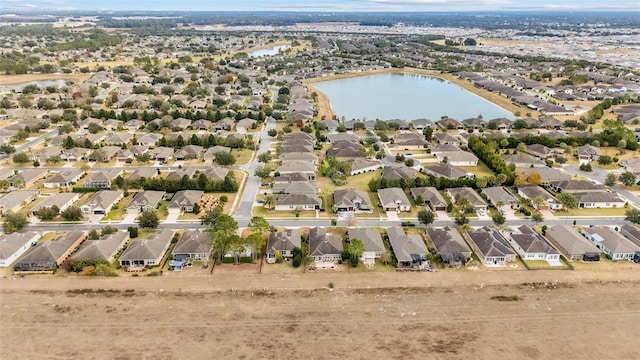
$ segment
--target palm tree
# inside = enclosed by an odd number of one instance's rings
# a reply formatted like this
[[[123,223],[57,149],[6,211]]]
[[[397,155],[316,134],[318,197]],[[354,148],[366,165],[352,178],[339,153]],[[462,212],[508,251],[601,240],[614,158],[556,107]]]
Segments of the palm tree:
[[[270,210],[273,209],[276,203],[275,197],[271,194],[267,194],[264,198],[264,207],[265,207]]]
[[[539,207],[545,203],[545,202],[544,198],[540,195],[537,196],[532,199],[532,201],[533,205],[537,208],[535,209],[539,209]]]

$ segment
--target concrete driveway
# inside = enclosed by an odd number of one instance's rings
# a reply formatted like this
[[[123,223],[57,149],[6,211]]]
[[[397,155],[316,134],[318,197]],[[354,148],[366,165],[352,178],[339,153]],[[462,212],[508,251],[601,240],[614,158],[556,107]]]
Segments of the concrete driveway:
[[[387,218],[387,220],[392,221],[397,221],[399,220],[398,215],[396,211],[388,211],[386,212]]]

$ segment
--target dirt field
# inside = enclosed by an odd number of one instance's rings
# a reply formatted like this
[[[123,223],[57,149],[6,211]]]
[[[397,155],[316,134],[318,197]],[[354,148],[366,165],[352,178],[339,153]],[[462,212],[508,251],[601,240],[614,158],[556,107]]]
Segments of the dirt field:
[[[278,358],[293,356],[304,359],[358,359],[399,357],[411,359],[424,358],[471,359],[505,358],[514,359],[640,359],[640,349],[637,345],[637,325],[640,320],[640,271],[586,272],[548,271],[506,273],[497,272],[447,271],[435,273],[399,273],[351,274],[328,272],[296,274],[215,273],[211,276],[198,276],[93,278],[40,276],[0,279],[0,357],[34,359],[166,359],[188,355],[192,359],[228,358],[249,359]],[[333,290],[328,289],[329,282],[336,284]]]

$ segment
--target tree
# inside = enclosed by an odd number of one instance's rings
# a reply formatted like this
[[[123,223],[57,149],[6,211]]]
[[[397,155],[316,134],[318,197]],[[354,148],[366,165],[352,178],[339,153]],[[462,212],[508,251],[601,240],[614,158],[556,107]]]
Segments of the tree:
[[[36,211],[34,214],[39,220],[44,221],[48,221],[53,219],[57,216],[58,216],[60,212],[58,206],[54,205],[50,207],[44,207]]]
[[[612,157],[608,155],[600,155],[598,158],[597,162],[601,165],[608,165],[612,163]]]
[[[269,177],[271,172],[268,168],[262,167],[257,167],[255,171],[254,170],[254,175],[262,179],[265,179]]]
[[[526,151],[526,144],[525,144],[521,142],[519,144],[518,142],[516,149],[518,152],[522,152]]]
[[[0,153],[6,154],[8,155],[15,152],[16,151],[15,147],[7,143],[0,145]]]
[[[133,239],[138,237],[139,231],[138,227],[133,226],[129,226],[127,229],[127,230],[129,233],[129,237]]]
[[[634,224],[640,224],[640,210],[632,207],[631,207],[625,211],[625,220],[630,222]]]
[[[24,215],[19,213],[7,212],[4,217],[6,217],[4,221],[3,226],[4,233],[9,234],[16,232],[21,230],[28,225],[28,218]]]
[[[605,179],[605,185],[611,187],[615,186],[617,182],[618,178],[617,178],[616,174],[612,173],[608,173]]]
[[[152,229],[156,229],[159,225],[159,217],[154,209],[146,209],[138,216],[137,221],[140,227],[145,228]]]
[[[465,214],[461,213],[456,215],[454,221],[457,225],[461,226],[469,223],[469,221]]]
[[[23,152],[21,152],[13,155],[13,162],[19,164],[24,164],[29,162],[30,160],[28,156],[28,155]]]
[[[151,161],[152,159],[151,155],[148,153],[142,153],[135,156],[135,157],[138,162],[142,164],[145,164]]]
[[[476,187],[480,189],[487,187],[488,181],[486,177],[479,177],[477,178],[476,179]]]
[[[267,220],[263,217],[259,216],[253,216],[249,223],[248,222],[248,227],[253,233],[257,233],[262,234],[271,230],[272,229],[270,225]]]
[[[200,218],[201,225],[207,226],[214,227],[216,223],[218,218],[222,213],[223,210],[221,206],[217,206],[206,211]]]
[[[268,209],[273,209],[276,204],[276,200],[274,196],[271,194],[267,194],[269,195],[265,195],[263,199],[264,201],[264,207],[266,207]]]
[[[80,208],[75,206],[71,206],[62,212],[61,215],[62,218],[67,221],[79,221],[83,219],[83,215],[81,210]]]
[[[541,183],[541,178],[540,174],[536,172],[531,172],[527,178],[527,182],[531,184],[538,185]]]
[[[533,221],[537,223],[540,223],[544,221],[544,217],[540,212],[536,212],[532,214],[531,219]]]
[[[532,203],[534,204],[536,208],[538,208],[543,205],[544,205],[545,201],[545,200],[542,195],[538,195],[532,199]]]
[[[505,216],[500,212],[496,212],[492,215],[492,219],[495,225],[499,226],[504,224],[506,220]]]
[[[626,186],[632,186],[636,181],[636,175],[628,171],[623,173],[622,173],[619,178],[620,182]]]
[[[216,153],[215,154],[215,160],[214,160],[217,164],[225,166],[229,166],[235,164],[236,160],[236,158],[229,152],[218,152]]]
[[[435,213],[429,210],[420,210],[418,213],[418,220],[423,224],[427,226],[431,224],[435,221]]]
[[[558,201],[560,201],[565,209],[570,209],[577,208],[578,206],[578,202],[575,196],[570,193],[564,192],[560,192],[556,197]]]
[[[362,256],[364,254],[365,248],[363,243],[361,239],[356,238],[352,238],[354,239],[351,239],[348,247],[348,251],[350,255],[350,261],[353,267],[357,267],[359,260]]]

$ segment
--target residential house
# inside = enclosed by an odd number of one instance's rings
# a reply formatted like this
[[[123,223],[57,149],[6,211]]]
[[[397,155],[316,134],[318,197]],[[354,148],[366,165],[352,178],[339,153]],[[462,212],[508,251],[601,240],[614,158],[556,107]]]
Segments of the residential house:
[[[381,257],[386,250],[379,231],[375,228],[354,228],[348,230],[348,236],[347,243],[351,244],[354,238],[361,240],[364,246],[364,252],[360,260],[367,266],[372,266],[375,264],[375,260]]]
[[[186,176],[189,179],[193,179],[195,176],[197,171],[195,168],[191,167],[185,167],[183,168],[178,168],[177,170],[173,171],[172,171],[167,175],[165,179],[167,180],[174,181],[178,181],[182,180],[182,178]]]
[[[210,163],[214,161],[217,153],[229,153],[231,152],[231,148],[223,146],[214,146],[207,149],[204,154],[203,157],[204,162],[206,162]]]
[[[275,263],[276,259],[276,252],[279,252],[284,258],[288,260],[293,258],[293,249],[297,248],[301,249],[301,236],[299,228],[287,228],[281,231],[271,232],[267,241],[266,254],[267,263]]]
[[[561,210],[563,206],[561,202],[560,202],[543,188],[539,186],[535,185],[525,185],[521,186],[517,186],[518,194],[524,198],[532,201],[533,207],[537,210]],[[538,204],[533,200],[539,197],[543,200],[543,204]]]
[[[21,190],[17,191],[13,191],[0,198],[0,215],[4,215],[9,212],[13,212],[14,213],[20,210],[24,206],[30,203],[35,200],[40,193],[40,190]]]
[[[372,205],[368,193],[364,191],[352,188],[334,190],[333,197],[334,203],[333,208],[335,212],[340,212],[344,211],[353,212],[372,212]]]
[[[423,150],[427,148],[429,144],[429,142],[425,140],[424,136],[413,133],[402,133],[395,136],[393,144],[396,149],[413,150]]]
[[[457,267],[464,266],[471,256],[472,252],[458,231],[454,227],[453,229],[448,227],[440,228],[427,227],[426,231],[427,239],[429,240],[441,257],[443,262],[451,266],[455,266]]]
[[[382,179],[389,180],[398,180],[402,179],[409,180],[416,178],[416,174],[415,170],[405,166],[385,166],[383,170],[381,175]]]
[[[54,156],[61,156],[64,150],[59,146],[46,146],[39,150],[32,153],[29,158],[32,161],[37,161],[41,163],[45,163],[50,158]]]
[[[88,158],[91,160],[99,161],[107,163],[114,159],[122,150],[122,148],[118,146],[104,146],[99,149],[97,149],[92,153],[94,154]]]
[[[601,251],[571,226],[563,224],[557,224],[547,229],[545,233],[546,239],[557,248],[566,259],[573,260],[595,261],[599,261]]]
[[[414,119],[416,120],[412,120],[411,122],[416,130],[421,131],[425,129],[426,127],[430,127],[433,126],[433,122],[431,120],[427,119]]]
[[[192,121],[188,119],[184,118],[178,118],[171,121],[171,128],[174,129],[186,130],[187,128],[191,126]]]
[[[313,257],[316,264],[316,266],[322,266],[322,263],[328,263],[332,264],[341,259],[341,255],[343,251],[343,243],[341,235],[328,234],[325,227],[314,227],[309,230],[309,255]]]
[[[236,131],[239,133],[246,133],[246,132],[256,128],[257,122],[258,121],[249,118],[245,118],[238,121],[236,125]]]
[[[552,266],[562,266],[559,252],[548,243],[546,239],[529,227],[523,225],[514,230],[505,232],[508,240],[523,260],[542,260],[546,261]]]
[[[403,189],[399,188],[386,188],[384,189],[379,189],[377,193],[380,204],[384,211],[409,212],[411,209],[411,204],[405,193]]]
[[[273,184],[286,183],[305,182],[309,182],[308,176],[302,175],[304,174],[294,173],[289,173],[291,174],[286,174],[274,177]]]
[[[77,168],[68,168],[60,171],[48,179],[43,181],[43,186],[46,188],[54,188],[67,187],[72,186],[80,180],[86,173],[84,170]]]
[[[636,158],[627,159],[620,162],[620,164],[625,170],[626,171],[630,172],[636,175],[640,175],[640,158],[634,157]]]
[[[8,234],[0,237],[0,267],[8,267],[27,251],[36,245],[41,236],[39,233],[32,231]]]
[[[129,133],[112,133],[105,141],[106,146],[107,145],[122,145],[122,144],[126,145],[130,143],[133,139],[134,135]]]
[[[69,162],[76,162],[81,161],[85,159],[90,155],[91,151],[91,149],[80,147],[75,147],[73,148],[64,150],[62,156],[63,160],[65,160]]]
[[[514,154],[512,155],[502,155],[502,159],[504,160],[506,164],[514,164],[518,168],[532,168],[530,167],[539,168],[546,167],[546,163],[539,159],[529,155],[525,154]]]
[[[386,229],[390,245],[395,255],[397,262],[397,267],[402,268],[418,268],[422,269],[430,267],[429,261],[427,259],[427,255],[429,252],[421,236],[417,235],[407,235],[401,227],[397,226],[393,226]]]
[[[120,266],[126,269],[126,271],[142,271],[145,266],[156,266],[161,264],[162,259],[169,248],[173,237],[174,231],[169,229],[162,229],[158,233],[150,235],[148,239],[133,240],[124,252],[119,259]]]
[[[562,155],[562,154],[544,145],[540,144],[532,144],[530,145],[526,145],[526,152],[543,160],[548,159],[554,159],[558,156]]]
[[[126,212],[129,214],[139,214],[147,210],[156,210],[166,195],[166,192],[162,191],[156,191],[148,190],[146,191],[142,191],[137,193],[126,207]]]
[[[214,131],[230,131],[233,127],[235,125],[235,121],[232,119],[227,117],[222,119],[218,121],[214,124]]]
[[[224,181],[227,176],[228,174],[229,176],[229,169],[217,166],[208,166],[204,171],[205,176],[211,181]]]
[[[199,158],[203,151],[203,147],[198,145],[187,145],[177,150],[174,156],[176,160],[181,161],[186,160],[195,159]]]
[[[317,195],[303,194],[279,194],[275,196],[276,204],[274,208],[277,211],[281,211],[301,209],[306,211],[307,210],[320,210],[322,205],[322,201]]]
[[[145,134],[138,137],[137,141],[137,145],[145,146],[151,148],[155,147],[156,143],[162,138],[162,135],[157,133],[145,133]]]
[[[54,240],[41,242],[30,250],[25,256],[14,265],[14,271],[53,271],[57,269],[73,252],[86,238],[86,232],[78,230],[60,236]]]
[[[585,145],[577,147],[576,152],[580,161],[583,162],[587,162],[597,160],[602,154],[601,150],[597,147],[593,146],[589,144],[585,144]]]
[[[554,181],[566,181],[571,179],[571,175],[568,174],[557,169],[546,167],[534,167],[536,168],[531,168],[517,169],[528,177],[533,173],[537,173],[540,177],[541,181],[541,184],[549,184]]]
[[[447,194],[452,201],[456,202],[458,198],[463,197],[468,199],[470,204],[476,209],[476,211],[482,210],[486,211],[487,207],[486,203],[472,188],[468,187],[463,187],[459,188],[450,188],[446,190]]]
[[[461,143],[459,139],[447,133],[435,133],[434,135],[433,133],[433,138],[441,145],[447,145],[459,147]]]
[[[318,123],[326,126],[329,132],[336,132],[339,125],[338,121],[330,119],[326,119],[318,122]]]
[[[595,227],[583,227],[581,233],[598,248],[600,249],[614,261],[627,260],[632,261],[634,258],[637,252],[640,252],[640,247],[628,239],[618,232],[614,231],[612,228],[604,226],[597,226]]]
[[[481,118],[476,117],[474,118],[470,118],[462,120],[462,124],[466,126],[468,128],[477,129],[481,129],[485,127],[486,126],[486,122]]]
[[[44,208],[50,208],[56,206],[59,210],[61,212],[72,206],[74,202],[78,200],[81,194],[75,193],[54,193],[49,195],[31,209],[31,213],[35,215],[35,213]]]
[[[443,196],[441,195],[435,187],[419,187],[415,188],[410,188],[410,194],[418,204],[419,199],[427,205],[434,211],[446,211],[447,207],[447,203]]]
[[[201,131],[208,131],[211,127],[212,126],[212,122],[208,120],[202,119],[193,122],[191,125],[194,130]]]
[[[150,150],[148,154],[152,157],[151,158],[161,163],[165,162],[174,158],[174,149],[169,147],[157,147]]]
[[[138,168],[131,173],[127,179],[128,182],[139,181],[137,180],[145,179],[149,179],[157,177],[159,172],[158,170],[151,167],[141,167],[143,168]]]
[[[448,151],[446,152],[440,152],[436,154],[436,156],[439,162],[444,163],[450,164],[456,166],[478,166],[478,158],[473,154],[469,152],[465,151]]]
[[[91,175],[84,181],[83,186],[89,188],[110,188],[112,183],[117,177],[121,175],[122,171],[113,169],[108,169],[106,170],[100,170],[95,173]]]
[[[100,239],[94,240],[86,240],[80,247],[69,259],[76,260],[88,259],[97,260],[105,260],[110,263],[116,259],[117,255],[124,247],[129,239],[129,233],[126,231],[119,231],[114,233],[102,236]]]
[[[83,205],[81,207],[82,212],[87,213],[91,213],[95,215],[102,214],[107,214],[112,208],[115,205],[122,199],[124,195],[123,191],[119,190],[101,190],[96,193]]]
[[[272,189],[273,194],[302,194],[313,195],[317,194],[319,190],[317,186],[313,183],[309,182],[297,182],[293,183],[281,183],[273,184]]]
[[[465,126],[464,124],[457,120],[452,118],[445,118],[438,121],[436,121],[436,124],[444,130],[464,130]]]
[[[352,176],[363,173],[377,170],[383,168],[383,164],[378,160],[371,160],[359,158],[354,158],[346,161],[351,165],[351,171],[350,175]]]
[[[32,169],[23,169],[19,171],[15,174],[7,179],[9,181],[9,185],[14,188],[29,188],[33,187],[36,183],[47,175],[48,171],[45,169],[37,168]]]
[[[167,207],[168,212],[170,215],[173,214],[181,215],[185,212],[193,212],[196,204],[198,204],[204,195],[204,191],[194,190],[182,190],[175,193]]]
[[[640,246],[640,229],[638,229],[635,225],[625,224],[623,225],[622,225],[620,229],[620,233],[622,234],[634,243],[635,245]]]
[[[318,156],[312,153],[306,153],[308,152],[300,153],[293,152],[291,153],[286,153],[279,155],[278,160],[282,163],[292,161],[301,161],[308,162],[312,164],[317,165],[318,161]]]
[[[482,193],[485,194],[490,203],[497,208],[500,203],[513,209],[517,209],[520,208],[520,200],[514,195],[505,187],[501,186],[496,186],[494,187],[489,187],[482,189]]]
[[[554,181],[550,183],[550,187],[555,191],[560,192],[565,192],[570,193],[577,199],[579,208],[610,208],[623,207],[625,203],[622,199],[615,194],[609,192],[605,186],[600,184],[595,184],[586,180],[570,180],[566,181]]]
[[[488,228],[483,228],[466,232],[472,246],[483,263],[488,266],[506,266],[507,262],[515,261],[516,257],[515,253],[500,234],[495,230]]]
[[[200,231],[186,230],[182,235],[176,244],[172,252],[173,260],[181,261],[185,259],[206,261],[210,258],[213,251],[213,247],[211,243],[211,238],[212,234],[208,232]]]
[[[449,179],[454,180],[462,178],[473,178],[474,174],[466,171],[456,166],[446,163],[448,164],[438,164],[431,166],[426,166],[422,168],[422,172],[432,175],[436,177],[443,177]]]
[[[315,165],[307,162],[301,161],[289,161],[291,162],[286,162],[278,166],[276,170],[281,176],[283,175],[295,173],[304,175],[307,179],[307,181],[311,181],[315,180],[315,173],[316,169]]]

